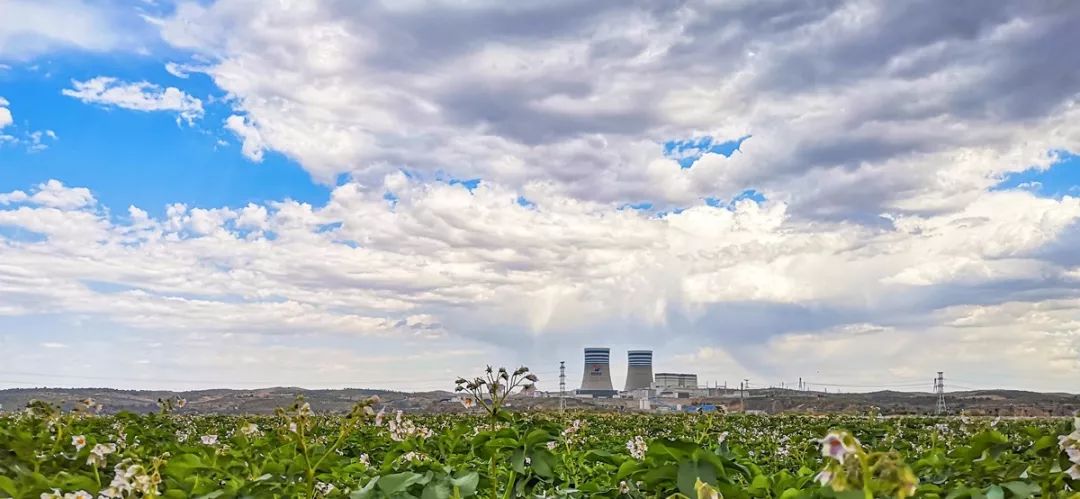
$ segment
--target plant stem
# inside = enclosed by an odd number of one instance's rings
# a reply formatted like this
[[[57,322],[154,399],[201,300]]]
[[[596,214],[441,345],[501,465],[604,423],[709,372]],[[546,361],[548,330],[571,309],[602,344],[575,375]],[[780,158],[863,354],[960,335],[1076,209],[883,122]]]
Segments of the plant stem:
[[[512,495],[513,490],[516,479],[516,471],[511,470],[509,476],[506,489],[503,496],[504,499],[509,499]]]

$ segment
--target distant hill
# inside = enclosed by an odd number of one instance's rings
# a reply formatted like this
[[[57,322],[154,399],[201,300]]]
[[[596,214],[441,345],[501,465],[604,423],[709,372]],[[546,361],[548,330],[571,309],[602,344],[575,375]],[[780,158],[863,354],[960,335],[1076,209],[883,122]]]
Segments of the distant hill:
[[[334,412],[347,412],[356,402],[377,394],[388,408],[412,411],[425,411],[433,409],[432,405],[454,397],[450,392],[433,392],[411,393],[370,389],[313,390],[288,387],[271,388],[244,390],[220,389],[189,391],[151,391],[98,388],[59,389],[55,388],[24,388],[0,390],[0,405],[7,411],[20,409],[32,400],[41,400],[61,405],[66,410],[73,408],[76,402],[90,397],[104,406],[104,412],[113,413],[124,411],[139,413],[157,412],[158,408],[157,399],[180,397],[187,401],[184,413],[250,414],[272,414],[275,408],[289,406],[299,394],[317,411]]]
[[[158,398],[180,397],[189,401],[184,413],[251,414],[272,414],[275,408],[289,406],[298,395],[303,395],[317,412],[347,412],[355,402],[378,394],[388,409],[412,412],[456,412],[464,409],[454,399],[454,393],[442,391],[412,393],[372,389],[313,390],[287,387],[248,390],[219,389],[178,392],[126,390],[102,388],[59,389],[53,388],[25,388],[0,390],[0,405],[7,411],[19,410],[34,399],[57,403],[68,411],[80,400],[90,397],[103,404],[105,413],[128,411],[139,413],[156,412]],[[937,397],[931,393],[888,391],[838,394],[777,389],[751,390],[745,399],[734,390],[711,397],[680,399],[664,399],[661,404],[672,408],[700,403],[708,403],[725,406],[729,411],[751,410],[772,413],[792,412],[803,413],[865,413],[875,407],[883,414],[934,414]],[[951,412],[963,411],[969,415],[1012,416],[1069,416],[1080,410],[1080,395],[1061,393],[1043,393],[1012,390],[982,390],[947,393],[946,398]],[[638,401],[628,399],[583,399],[567,398],[566,404],[569,409],[622,412],[637,410]],[[514,397],[511,401],[512,408],[518,410],[558,410],[557,398]]]

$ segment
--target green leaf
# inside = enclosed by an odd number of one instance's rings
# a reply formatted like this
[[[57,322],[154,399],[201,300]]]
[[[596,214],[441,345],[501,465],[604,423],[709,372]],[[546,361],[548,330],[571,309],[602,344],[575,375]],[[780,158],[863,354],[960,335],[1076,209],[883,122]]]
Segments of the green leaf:
[[[203,495],[197,497],[196,499],[213,499],[222,496],[227,492],[224,490],[216,490],[216,491]]]
[[[678,490],[689,497],[695,497],[696,493],[695,484],[698,479],[707,484],[715,484],[717,480],[716,472],[714,467],[706,463],[687,461],[680,464],[678,468],[677,481]]]
[[[525,447],[532,447],[553,440],[552,435],[543,429],[535,429],[528,433],[525,439]]]
[[[379,489],[384,493],[388,495],[403,492],[410,486],[421,481],[424,476],[420,474],[411,472],[404,472],[395,474],[385,475],[379,478],[377,484]]]
[[[6,493],[12,497],[18,497],[18,490],[15,485],[14,481],[9,478],[0,475],[0,490]]]
[[[442,481],[433,482],[424,487],[421,497],[423,499],[449,499],[451,492],[451,488],[446,482]]]
[[[472,495],[475,493],[479,480],[479,474],[476,472],[471,472],[464,475],[450,479],[450,483],[454,486],[458,488],[460,493],[463,497]]]
[[[643,465],[637,461],[632,459],[624,461],[620,466],[615,478],[616,481],[620,481],[637,472],[645,468]]]
[[[534,472],[539,476],[546,478],[554,478],[554,463],[555,459],[553,454],[546,449],[541,449],[532,452],[530,457],[531,461],[531,466]]]
[[[364,487],[353,492],[349,494],[350,499],[365,499],[369,498],[373,496],[373,491],[380,478],[377,477],[370,480]]]
[[[1005,496],[1004,491],[1001,486],[994,485],[989,487],[986,493],[987,499],[1004,499]]]
[[[1011,492],[1015,496],[1019,498],[1029,498],[1041,492],[1041,489],[1038,485],[1021,481],[1013,481],[1000,484],[1005,488]]]
[[[516,439],[504,437],[500,437],[488,441],[484,444],[486,448],[495,449],[517,448],[520,444]]]

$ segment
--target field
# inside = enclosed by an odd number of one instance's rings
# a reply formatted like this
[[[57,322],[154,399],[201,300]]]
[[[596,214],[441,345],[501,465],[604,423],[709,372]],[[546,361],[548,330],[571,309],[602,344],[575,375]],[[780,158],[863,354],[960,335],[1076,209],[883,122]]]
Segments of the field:
[[[164,401],[161,414],[96,416],[93,400],[72,413],[44,404],[0,416],[0,497],[32,498],[71,497],[223,497],[420,497],[725,497],[729,498],[894,497],[1006,498],[1011,497],[1075,497],[1080,484],[1071,460],[1080,461],[1076,443],[1072,419],[1019,419],[850,416],[759,416],[736,414],[642,414],[528,413],[516,414],[482,403],[474,407],[475,415],[408,415],[380,413],[377,399],[359,403],[350,414],[315,415],[302,400],[272,416],[185,416],[178,402]]]

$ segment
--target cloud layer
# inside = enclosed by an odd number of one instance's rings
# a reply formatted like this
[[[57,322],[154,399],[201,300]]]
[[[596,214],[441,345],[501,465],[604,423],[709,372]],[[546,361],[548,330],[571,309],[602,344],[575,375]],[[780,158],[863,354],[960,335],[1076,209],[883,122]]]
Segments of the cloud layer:
[[[1080,372],[1080,337],[1076,333],[1078,266],[1049,258],[1040,252],[1071,232],[1080,213],[1080,198],[1044,199],[1025,191],[987,192],[961,211],[947,214],[898,216],[889,230],[847,222],[807,222],[790,216],[784,203],[743,200],[728,208],[702,204],[662,216],[566,197],[552,189],[521,192],[483,182],[470,191],[466,186],[415,181],[399,172],[370,187],[352,182],[337,187],[325,207],[289,201],[211,209],[172,205],[161,219],[132,206],[126,215],[110,215],[87,190],[52,181],[30,190],[0,194],[0,226],[16,229],[0,245],[0,294],[8,315],[74,314],[137,330],[184,335],[304,335],[428,343],[467,341],[524,360],[523,342],[535,345],[537,356],[558,353],[549,342],[643,342],[662,334],[665,354],[693,345],[741,359],[735,367],[705,361],[704,373],[720,376],[726,368],[773,377],[797,375],[796,365],[819,372],[841,358],[846,370],[889,364],[909,375],[923,374],[959,352],[973,359],[968,374],[982,376],[978,362],[993,362],[1000,379],[1027,380],[1040,368],[1042,387],[1063,387]],[[1042,356],[1015,356],[985,338],[1008,339],[1019,349],[1055,354],[1051,370]],[[941,343],[933,355],[912,354],[929,340]],[[863,373],[869,381],[884,382],[897,373]]]
[[[187,84],[205,74],[225,96],[205,103],[225,108],[224,122],[196,124],[231,131],[251,162],[281,152],[333,192],[325,206],[277,200],[233,206],[170,206],[158,217],[154,207],[103,207],[89,190],[52,181],[0,194],[0,315],[15,323],[93,324],[190,357],[155,359],[154,365],[242,377],[234,366],[250,364],[252,375],[287,383],[297,377],[248,359],[271,358],[282,364],[335,366],[308,381],[347,378],[378,379],[397,355],[414,368],[400,375],[418,387],[445,386],[427,381],[498,356],[508,363],[574,361],[584,343],[654,346],[659,366],[699,371],[703,379],[838,380],[854,375],[868,386],[919,388],[939,369],[970,384],[1072,390],[1080,373],[1080,229],[1080,199],[1000,186],[1011,173],[1060,167],[1080,143],[1080,3],[855,1],[498,2],[384,2],[219,0],[181,3],[170,13],[148,18],[171,49],[166,70]],[[172,112],[191,125],[206,115],[202,101],[181,88],[97,76],[63,92],[84,102],[133,110]],[[29,363],[50,338],[27,345],[1,337]],[[349,354],[387,360],[372,366],[351,366]],[[49,348],[49,355],[77,355],[77,348]]]
[[[246,116],[230,123],[253,159],[264,149],[274,149],[300,161],[315,177],[328,183],[345,171],[370,180],[402,166],[420,171],[446,171],[460,178],[484,178],[517,187],[547,181],[569,196],[600,201],[644,200],[682,205],[710,195],[727,199],[749,188],[792,203],[800,216],[858,217],[888,209],[915,211],[950,209],[993,184],[1003,174],[1049,163],[1049,150],[1080,150],[1076,103],[1080,63],[1068,48],[1080,42],[1070,23],[1080,17],[1080,7],[997,1],[978,6],[952,2],[678,2],[660,7],[651,2],[520,2],[513,8],[483,2],[464,8],[440,2],[354,4],[329,1],[264,5],[246,0],[223,0],[209,6],[182,3],[162,27],[165,40],[214,61],[201,69],[236,100],[236,109]],[[706,136],[722,141],[748,136],[741,153],[728,158],[710,153],[688,170],[661,156],[659,144],[669,140]]]

